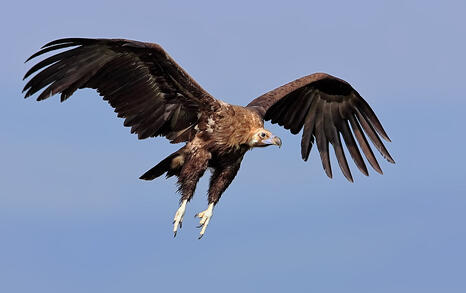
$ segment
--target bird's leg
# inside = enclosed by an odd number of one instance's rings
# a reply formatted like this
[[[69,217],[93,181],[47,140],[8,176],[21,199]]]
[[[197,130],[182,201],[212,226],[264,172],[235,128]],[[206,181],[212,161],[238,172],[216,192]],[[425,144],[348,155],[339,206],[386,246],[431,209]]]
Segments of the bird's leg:
[[[200,149],[195,152],[191,154],[189,154],[185,161],[178,177],[179,191],[181,192],[182,196],[180,200],[181,204],[175,215],[174,222],[173,221],[174,228],[173,226],[174,237],[176,236],[178,228],[178,224],[180,228],[181,228],[187,202],[191,199],[194,194],[196,187],[197,183],[204,173],[208,166],[208,161],[211,157],[211,154],[205,150]]]
[[[202,228],[200,232],[200,234],[199,238],[200,240],[203,236],[213,214],[214,203],[210,203],[207,209],[195,215],[195,217],[201,218],[200,219],[200,225],[197,227],[199,228],[203,227]]]
[[[210,179],[210,184],[208,194],[208,199],[209,203],[208,208],[204,211],[197,214],[196,213],[196,217],[200,218],[200,224],[197,228],[201,228],[199,239],[201,239],[205,233],[207,227],[209,223],[213,213],[213,209],[216,204],[219,200],[222,194],[233,180],[237,173],[239,169],[240,165],[240,159],[236,164],[225,167],[220,167],[216,168]]]
[[[178,227],[178,225],[181,230],[182,226],[182,223],[186,208],[186,205],[188,200],[186,199],[184,200],[183,200],[179,208],[176,212],[173,222],[174,226],[173,228],[174,236],[175,237],[177,233]]]

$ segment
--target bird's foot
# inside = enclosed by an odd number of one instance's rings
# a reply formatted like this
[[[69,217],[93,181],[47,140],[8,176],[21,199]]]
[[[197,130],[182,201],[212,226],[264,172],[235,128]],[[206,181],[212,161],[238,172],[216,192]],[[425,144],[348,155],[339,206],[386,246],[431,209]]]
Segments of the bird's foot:
[[[173,221],[174,227],[173,226],[174,237],[177,235],[178,225],[181,230],[182,226],[182,223],[186,208],[187,200],[183,200],[179,208],[176,213]]]
[[[202,228],[199,235],[198,239],[201,239],[203,236],[213,214],[213,211],[214,203],[210,203],[207,209],[195,215],[195,217],[201,218],[200,219],[200,225],[197,227],[199,228],[203,227]]]

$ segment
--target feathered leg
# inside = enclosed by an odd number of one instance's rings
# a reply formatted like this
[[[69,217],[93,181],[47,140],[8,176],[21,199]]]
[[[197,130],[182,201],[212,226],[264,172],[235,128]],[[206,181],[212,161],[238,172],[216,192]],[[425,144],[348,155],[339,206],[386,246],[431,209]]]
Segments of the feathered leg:
[[[209,204],[206,210],[195,215],[195,217],[200,218],[200,224],[197,228],[201,228],[199,239],[202,238],[213,214],[213,209],[223,193],[233,180],[238,172],[241,163],[239,163],[232,166],[217,168],[212,175],[210,180],[210,184],[208,194],[208,200]]]
[[[191,199],[193,195],[196,188],[197,183],[204,173],[208,166],[208,162],[212,155],[207,151],[202,149],[198,149],[195,153],[188,155],[184,162],[183,166],[178,177],[179,191],[181,192],[182,196],[180,200],[180,206],[175,215],[173,222],[173,227],[174,237],[177,235],[178,225],[181,229],[187,202]]]

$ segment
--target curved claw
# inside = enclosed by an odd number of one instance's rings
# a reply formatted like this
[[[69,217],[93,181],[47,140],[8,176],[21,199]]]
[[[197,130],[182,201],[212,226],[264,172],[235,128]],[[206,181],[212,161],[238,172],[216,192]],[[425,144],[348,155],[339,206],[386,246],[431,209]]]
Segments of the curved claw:
[[[188,200],[183,200],[180,206],[175,215],[173,222],[173,227],[174,237],[176,237],[178,228],[178,225],[181,230],[182,226],[182,223],[185,212],[187,201]]]
[[[197,228],[202,228],[200,232],[200,235],[198,239],[201,239],[205,233],[207,227],[213,214],[213,209],[214,205],[215,204],[211,203],[206,210],[195,215],[197,216],[194,217],[197,217],[201,219]]]

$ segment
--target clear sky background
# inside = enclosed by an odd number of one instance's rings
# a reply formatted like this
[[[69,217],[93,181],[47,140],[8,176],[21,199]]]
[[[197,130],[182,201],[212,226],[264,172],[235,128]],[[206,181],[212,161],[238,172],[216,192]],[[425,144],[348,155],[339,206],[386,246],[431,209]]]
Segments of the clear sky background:
[[[0,292],[10,292],[269,292],[466,292],[466,217],[465,134],[466,2],[462,1],[227,1],[114,1],[106,3],[86,1],[16,1],[1,5],[0,123]],[[386,145],[398,164],[391,165],[378,156],[384,175],[373,172],[366,178],[351,163],[355,184],[348,183],[334,163],[334,180],[325,176],[315,148],[307,164],[300,159],[300,138],[267,123],[267,127],[282,138],[284,147],[255,150],[247,154],[237,177],[221,199],[205,237],[199,241],[194,214],[206,208],[207,175],[201,180],[193,201],[189,204],[182,231],[173,240],[171,223],[179,202],[174,179],[143,182],[137,177],[178,148],[161,138],[139,141],[95,92],[83,89],[61,105],[57,96],[41,103],[22,99],[23,75],[31,65],[22,62],[46,42],[63,37],[119,37],[159,43],[211,94],[228,102],[243,105],[265,92],[308,73],[324,71],[349,81],[373,107],[393,142]]]

